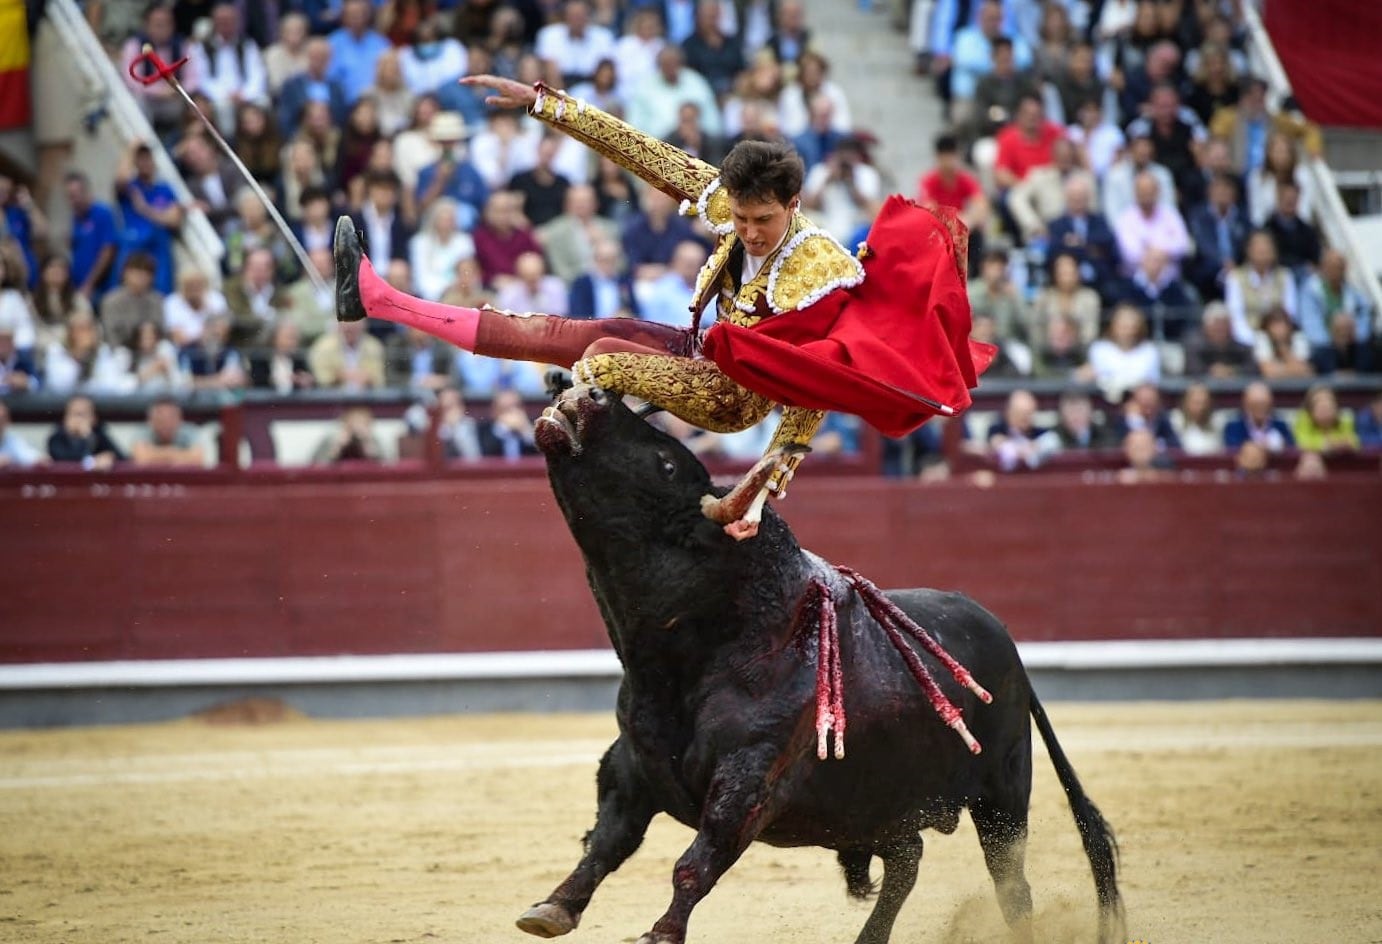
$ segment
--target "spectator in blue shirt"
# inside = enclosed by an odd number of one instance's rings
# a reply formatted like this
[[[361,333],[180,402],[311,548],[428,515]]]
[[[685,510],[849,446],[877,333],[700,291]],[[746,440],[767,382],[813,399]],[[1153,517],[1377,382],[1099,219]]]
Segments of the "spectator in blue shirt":
[[[299,126],[305,106],[311,101],[325,101],[329,106],[333,119],[338,126],[344,126],[349,107],[345,89],[342,84],[332,73],[333,48],[329,41],[320,37],[309,40],[306,46],[307,69],[286,80],[278,96],[277,115],[280,132],[286,140],[292,137]]]
[[[677,213],[677,205],[672,198],[648,186],[643,192],[641,211],[633,215],[624,226],[622,239],[626,263],[635,280],[656,279],[662,274],[671,260],[676,247],[683,241],[696,238],[688,221]]]
[[[1360,445],[1364,448],[1382,448],[1382,392],[1375,394],[1367,409],[1358,410],[1355,416],[1355,428],[1359,437]]]
[[[435,199],[445,196],[457,202],[457,222],[460,229],[470,232],[479,219],[481,211],[489,195],[488,187],[479,172],[466,157],[462,149],[462,142],[468,134],[464,120],[457,113],[441,112],[435,116],[429,126],[429,135],[441,152],[439,159],[419,170],[416,189],[418,214],[425,214]]]
[[[116,270],[113,265],[119,245],[119,230],[114,213],[110,207],[93,199],[89,179],[79,171],[68,172],[64,179],[65,192],[72,210],[72,229],[69,246],[71,261],[70,278],[78,292],[90,301],[93,309],[98,309],[100,298],[111,284]]]
[[[27,285],[32,290],[37,283],[38,263],[34,242],[43,243],[47,237],[48,224],[45,216],[33,200],[27,187],[16,183],[11,177],[0,174],[0,207],[3,211],[3,231],[17,243],[22,253],[27,269]]]
[[[10,417],[8,406],[0,399],[0,468],[27,468],[48,461],[45,456],[10,428]]]
[[[171,187],[156,177],[154,158],[149,146],[141,142],[136,142],[122,158],[116,172],[115,186],[123,219],[117,271],[123,267],[124,259],[134,252],[141,251],[149,253],[156,261],[154,287],[166,296],[174,290],[173,234],[180,228],[185,213]]]
[[[372,8],[369,0],[344,0],[341,11],[341,26],[330,34],[329,40],[332,51],[332,60],[328,75],[341,83],[348,104],[352,104],[373,85],[378,59],[392,47],[387,38],[371,28]]]
[[[1227,423],[1223,435],[1225,448],[1234,453],[1247,442],[1254,442],[1270,452],[1276,452],[1295,447],[1295,442],[1290,427],[1273,413],[1273,392],[1264,382],[1256,381],[1246,387],[1242,396],[1242,407],[1238,415]]]

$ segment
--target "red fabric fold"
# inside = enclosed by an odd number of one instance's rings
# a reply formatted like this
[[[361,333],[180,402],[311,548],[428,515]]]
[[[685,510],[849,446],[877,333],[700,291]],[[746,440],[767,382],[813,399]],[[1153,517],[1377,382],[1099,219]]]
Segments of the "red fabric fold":
[[[963,250],[955,244],[966,236],[959,220],[944,220],[934,211],[895,195],[888,198],[869,233],[864,282],[853,288],[836,290],[808,308],[769,317],[748,329],[723,322],[713,325],[704,338],[703,353],[738,383],[784,405],[857,414],[887,436],[904,436],[935,415],[961,412],[971,404],[970,391],[994,355],[993,347],[969,340],[971,318],[963,271]]]

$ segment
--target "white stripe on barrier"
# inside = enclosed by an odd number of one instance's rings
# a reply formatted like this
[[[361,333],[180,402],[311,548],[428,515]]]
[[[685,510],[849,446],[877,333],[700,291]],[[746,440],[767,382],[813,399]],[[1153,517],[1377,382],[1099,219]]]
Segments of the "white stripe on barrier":
[[[570,650],[555,651],[262,658],[163,660],[0,665],[0,691],[81,688],[146,688],[286,684],[317,684],[536,679],[617,679],[622,671],[612,650]],[[1022,659],[1029,669],[1075,671],[1367,664],[1382,664],[1382,639],[1350,638],[1147,640],[1075,642],[1031,642],[1018,644]]]

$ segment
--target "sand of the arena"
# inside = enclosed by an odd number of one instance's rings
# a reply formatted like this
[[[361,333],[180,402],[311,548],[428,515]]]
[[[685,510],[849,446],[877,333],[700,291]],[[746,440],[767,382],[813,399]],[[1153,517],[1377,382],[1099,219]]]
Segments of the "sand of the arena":
[[[255,942],[261,944],[529,941],[512,920],[569,872],[594,813],[594,762],[614,731],[610,716],[526,715],[353,722],[293,720],[247,727],[191,721],[146,726],[0,733],[0,941],[74,944]],[[1130,940],[1184,944],[1382,942],[1382,701],[1049,705],[1054,724],[1086,785],[1119,834]],[[850,942],[863,923],[868,906],[848,901],[831,853],[754,846],[692,916],[691,942]],[[899,921],[893,941],[955,944],[1007,939],[968,819],[954,836],[929,835],[919,883]],[[1037,905],[1037,941],[1049,944],[1093,939],[1093,891],[1074,825],[1044,753],[1038,758],[1028,869]],[[601,887],[572,941],[628,942],[646,930],[668,904],[671,866],[692,834],[659,816],[640,852]]]

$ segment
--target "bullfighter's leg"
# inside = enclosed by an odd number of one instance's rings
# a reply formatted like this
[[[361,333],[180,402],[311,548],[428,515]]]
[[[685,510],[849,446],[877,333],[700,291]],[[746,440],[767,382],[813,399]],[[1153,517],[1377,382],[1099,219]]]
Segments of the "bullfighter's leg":
[[[343,321],[356,321],[368,316],[419,329],[459,347],[481,355],[570,367],[587,352],[613,349],[637,350],[660,354],[690,355],[692,346],[691,331],[633,319],[574,319],[536,314],[528,315],[447,305],[420,299],[397,290],[382,279],[364,256],[357,233],[348,216],[339,219],[335,236],[337,318]]]
[[[923,850],[923,842],[918,834],[896,841],[878,852],[884,863],[884,877],[875,906],[856,940],[856,944],[888,944],[894,924],[902,906],[914,887]]]
[[[639,938],[638,944],[684,944],[690,915],[695,906],[710,892],[720,877],[733,865],[771,818],[770,803],[777,778],[772,773],[779,754],[776,748],[759,751],[747,750],[732,753],[719,764],[706,796],[696,838],[675,865],[673,875],[673,899],[669,908],[648,933]]]
[[[970,808],[986,863],[994,884],[1001,910],[1018,944],[1032,944],[1032,892],[1024,873],[1027,836],[1027,790],[1019,797],[1014,797],[1010,787],[1003,790],[1001,798],[983,797],[973,802]]]
[[[714,432],[736,432],[759,422],[772,410],[772,402],[735,382],[710,361],[636,353],[589,353],[573,367],[574,380],[648,401],[692,424]],[[812,411],[788,409],[772,444],[761,463],[748,473],[732,493],[719,499],[708,495],[704,508],[706,516],[722,524],[726,533],[739,541],[756,535],[765,501],[771,492],[784,489],[823,415]]]
[[[639,776],[622,737],[614,743],[602,759],[597,776],[598,811],[595,826],[584,838],[585,852],[574,871],[542,902],[532,907],[518,919],[517,926],[523,931],[544,938],[556,937],[574,930],[600,882],[633,854],[641,843],[655,810],[650,799],[651,791]]]

